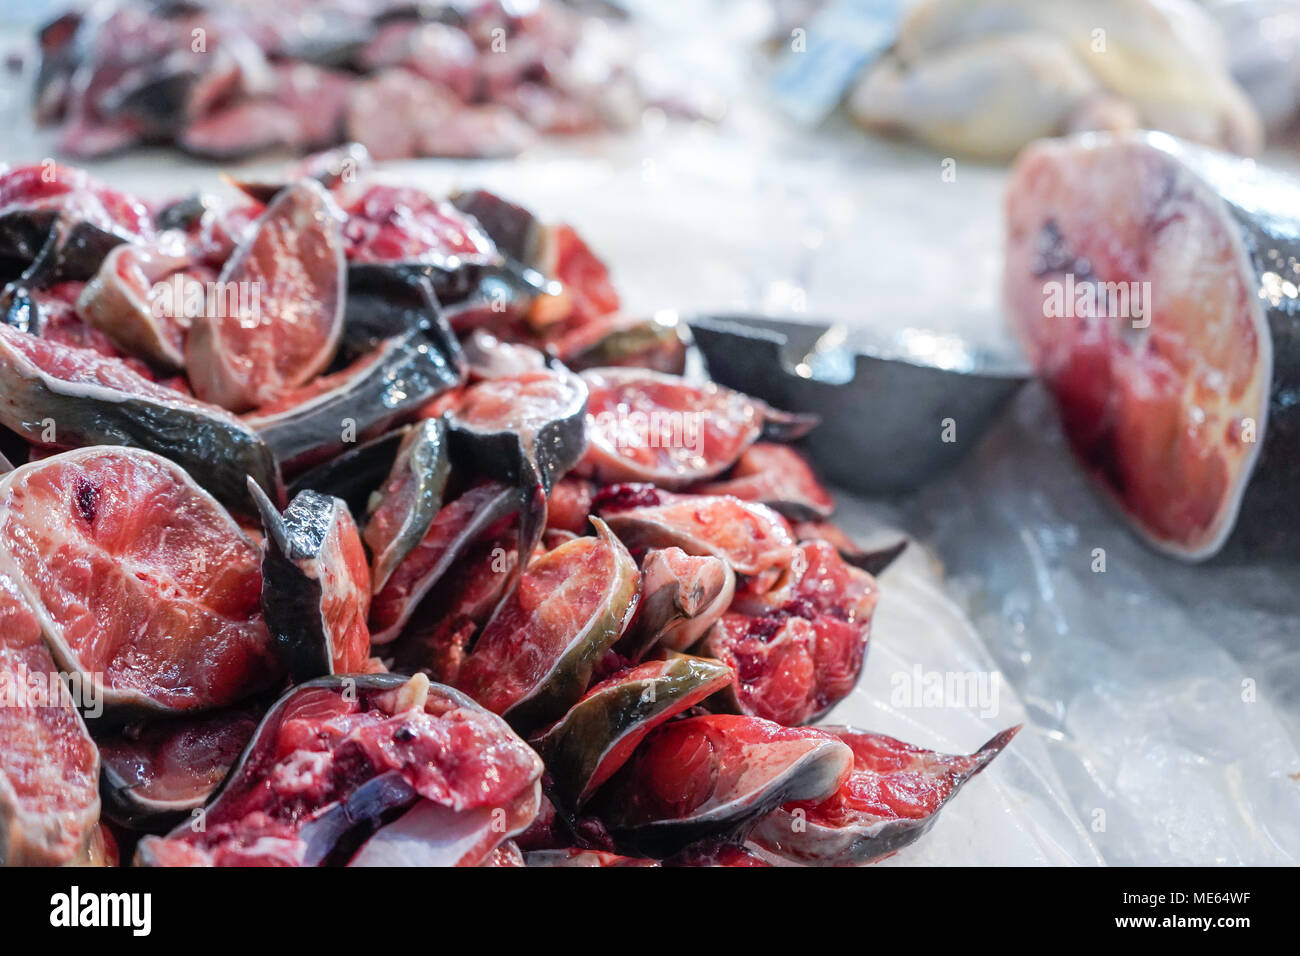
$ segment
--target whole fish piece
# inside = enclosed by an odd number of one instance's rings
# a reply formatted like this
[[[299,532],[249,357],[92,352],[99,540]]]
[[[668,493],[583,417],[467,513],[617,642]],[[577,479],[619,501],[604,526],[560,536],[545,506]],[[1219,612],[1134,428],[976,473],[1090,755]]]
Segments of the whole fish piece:
[[[1093,135],[1037,143],[1020,156],[1008,183],[1004,301],[1011,322],[1056,402],[1070,446],[1106,496],[1153,546],[1179,557],[1197,561],[1221,553],[1232,538],[1232,553],[1295,558],[1300,552],[1300,505],[1295,467],[1300,441],[1300,184],[1255,164],[1153,132],[1116,137]]]

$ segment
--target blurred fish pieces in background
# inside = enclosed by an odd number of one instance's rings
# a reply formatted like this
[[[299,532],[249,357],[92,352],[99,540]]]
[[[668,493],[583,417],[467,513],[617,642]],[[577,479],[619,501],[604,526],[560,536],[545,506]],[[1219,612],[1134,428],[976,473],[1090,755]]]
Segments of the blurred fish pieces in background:
[[[611,7],[595,11],[556,0],[409,3],[386,0],[288,0],[272,5],[240,0],[223,4],[174,0],[105,0],[60,12],[37,33],[39,60],[34,79],[34,116],[39,125],[58,127],[58,151],[82,159],[98,158],[147,144],[172,144],[203,158],[227,160],[277,148],[299,152],[359,140],[378,158],[511,156],[539,137],[620,129],[634,122],[650,101],[630,67],[637,45]]]

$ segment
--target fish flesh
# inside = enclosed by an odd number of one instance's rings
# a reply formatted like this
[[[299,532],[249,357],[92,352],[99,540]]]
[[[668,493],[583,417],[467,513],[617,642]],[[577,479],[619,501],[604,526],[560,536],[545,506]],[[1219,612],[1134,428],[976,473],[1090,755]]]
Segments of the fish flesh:
[[[1097,485],[1147,541],[1162,551],[1193,561],[1225,552],[1296,556],[1300,506],[1293,489],[1300,444],[1300,184],[1256,164],[1154,132],[1119,136],[1091,135],[1036,143],[1017,160],[1008,185],[1004,301],[1009,318],[1056,403],[1072,448]]]

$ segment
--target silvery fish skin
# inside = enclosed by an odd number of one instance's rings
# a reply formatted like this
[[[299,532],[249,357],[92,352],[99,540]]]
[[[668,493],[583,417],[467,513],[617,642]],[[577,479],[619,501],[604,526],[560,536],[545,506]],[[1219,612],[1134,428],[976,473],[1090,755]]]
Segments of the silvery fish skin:
[[[997,734],[971,755],[947,755],[923,749],[886,736],[839,726],[825,726],[820,729],[846,742],[854,750],[854,768],[843,789],[821,805],[790,804],[773,811],[756,826],[751,837],[754,843],[786,859],[803,864],[843,866],[866,864],[883,858],[916,841],[935,823],[941,810],[971,778],[977,775],[1009,744],[1021,727],[1017,726]]]

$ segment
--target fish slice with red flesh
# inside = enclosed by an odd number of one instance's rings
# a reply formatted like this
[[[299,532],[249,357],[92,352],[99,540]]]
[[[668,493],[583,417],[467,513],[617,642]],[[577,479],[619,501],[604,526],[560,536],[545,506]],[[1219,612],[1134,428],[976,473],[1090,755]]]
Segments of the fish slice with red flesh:
[[[1017,726],[998,734],[971,755],[949,755],[930,751],[884,735],[861,732],[845,727],[820,728],[849,744],[853,752],[853,770],[835,793],[823,801],[809,800],[789,803],[767,816],[750,835],[756,843],[790,860],[815,865],[858,865],[880,859],[912,843],[934,824],[941,809],[967,781],[982,771],[1007,746],[1021,727]]]
[[[365,540],[373,556],[373,587],[376,592],[382,590],[392,572],[423,538],[441,507],[450,472],[450,462],[446,447],[446,428],[440,419],[425,419],[412,426],[403,438],[386,481],[371,495],[364,533]]]
[[[547,522],[548,496],[554,482],[570,470],[583,454],[587,440],[585,421],[587,388],[582,379],[562,369],[543,369],[509,377],[489,379],[468,387],[445,416],[451,459],[458,465],[515,487],[519,500],[518,544],[519,568],[523,569],[540,540]]]
[[[573,227],[566,224],[554,224],[543,228],[537,262],[531,264],[544,274],[561,282],[572,305],[572,312],[565,324],[569,327],[615,313],[620,309],[620,298],[610,279],[608,268],[593,252]]]
[[[262,608],[282,660],[292,680],[300,682],[324,675],[357,673],[364,669],[371,650],[367,620],[372,594],[367,556],[358,530],[343,500],[306,489],[297,494],[282,515],[251,480],[249,488],[261,511],[263,527]]]
[[[833,497],[820,483],[807,460],[795,450],[783,445],[759,441],[743,453],[727,478],[694,488],[697,493],[730,495],[742,500],[758,502],[767,505],[792,520],[824,519],[831,515],[835,508]]]
[[[101,787],[105,803],[105,816],[126,827],[145,829],[171,825],[204,804],[224,779],[251,738],[265,707],[254,704],[176,719],[133,723],[97,740],[103,768]]]
[[[67,239],[81,238],[87,242],[86,248],[69,250],[77,259],[77,274],[64,276],[69,279],[87,279],[98,267],[103,254],[119,242],[153,238],[155,230],[148,207],[143,201],[105,186],[81,169],[51,162],[13,168],[0,172],[0,254],[28,264],[42,253],[56,220],[61,220],[68,231]],[[78,233],[77,226],[86,227]]]
[[[197,396],[238,413],[270,404],[285,393],[308,382],[330,365],[342,331],[344,286],[344,249],[339,210],[324,188],[313,180],[304,179],[280,191],[222,269],[219,281],[223,301],[195,320],[186,341],[186,370]]]
[[[846,562],[873,575],[879,575],[895,561],[908,547],[908,538],[903,534],[884,530],[878,531],[863,542],[849,535],[837,526],[825,521],[802,521],[794,524],[793,529],[797,539],[802,543],[812,540],[823,540],[833,545]]]
[[[566,476],[552,487],[549,497],[547,517],[547,529],[568,531],[574,534],[585,534],[590,528],[588,517],[592,512],[597,489],[596,483]]]
[[[596,510],[628,546],[639,549],[677,547],[691,555],[711,555],[726,560],[737,574],[763,578],[765,582],[783,573],[797,552],[789,524],[780,515],[765,506],[726,496],[675,494],[642,484],[619,484],[600,489],[595,504]]]
[[[741,593],[703,641],[700,652],[716,657],[733,668],[737,680],[726,696],[733,709],[788,725],[805,724],[817,719],[852,691],[861,672],[867,648],[872,617],[878,594],[873,577],[847,564],[829,543],[814,541],[803,544],[791,572],[794,582],[762,595]]]
[[[436,198],[417,188],[383,184],[366,185],[345,203],[346,222],[343,228],[349,263],[403,263],[441,261],[453,257],[465,261],[480,262],[495,261],[495,245],[473,218],[463,213],[450,203]]]
[[[127,353],[168,371],[181,369],[184,364],[183,341],[191,318],[185,313],[185,298],[177,303],[173,285],[166,300],[156,297],[154,291],[158,283],[190,265],[191,259],[179,237],[172,236],[178,241],[151,245],[122,244],[108,253],[96,274],[86,286],[77,301],[77,314],[103,332]]]
[[[425,672],[433,680],[455,686],[459,679],[459,673],[476,637],[500,601],[513,572],[517,555],[512,547],[514,536],[507,523],[503,523],[500,532],[487,534],[466,548],[419,604],[399,640],[389,646],[395,670],[402,673]]]
[[[774,808],[794,800],[824,801],[842,786],[853,766],[853,752],[847,744],[832,735],[813,728],[787,728],[759,718],[729,715],[687,717],[660,727],[645,740],[631,760],[609,782],[594,806],[622,846],[654,856],[671,854],[702,838],[736,838]]]
[[[0,558],[31,605],[60,666],[102,686],[105,706],[125,711],[179,712],[222,707],[269,686],[282,675],[261,610],[261,553],[220,505],[175,464],[154,454],[136,449],[101,446],[61,454],[20,467],[0,481]]]
[[[539,801],[540,759],[504,722],[458,692],[417,677],[381,674],[321,678],[290,689],[266,716],[221,791],[206,808],[202,831],[183,823],[165,837],[146,837],[137,847],[136,862],[143,865],[238,866],[259,865],[312,866],[344,862],[355,852],[356,838],[400,811],[432,805],[445,812],[443,835],[468,828],[484,835],[477,847],[484,857],[509,835],[506,828],[480,828],[475,824],[499,810],[511,827],[526,828]],[[385,839],[418,833],[419,815],[389,833]]]
[[[126,353],[106,334],[84,319],[77,311],[77,304],[88,284],[78,281],[63,281],[42,288],[15,282],[3,291],[3,306],[6,312],[5,323],[15,329],[57,344],[89,349],[107,357],[118,359],[134,372],[151,381],[159,379],[157,373],[143,361]],[[163,381],[170,387],[184,386],[180,390],[188,393],[188,385],[181,375]]]
[[[1143,538],[1159,550],[1193,561],[1217,555],[1239,529],[1237,554],[1254,561],[1265,555],[1296,557],[1300,514],[1292,478],[1300,436],[1295,397],[1300,379],[1300,337],[1291,264],[1299,253],[1300,185],[1257,164],[1150,133],[1040,141],[1020,155],[1007,186],[1004,297],[1011,322],[1054,400],[1071,449],[1101,492]]]
[[[630,660],[639,660],[658,647],[671,651],[684,651],[696,643],[723,614],[731,604],[735,593],[735,575],[727,561],[717,557],[688,555],[678,547],[647,551],[641,563],[642,574],[636,614],[617,650]]]
[[[473,543],[514,512],[518,505],[515,490],[490,482],[469,489],[441,508],[420,543],[397,566],[372,601],[370,621],[372,643],[380,645],[389,643],[399,635],[422,599],[452,566],[454,561]]]
[[[28,335],[0,323],[0,381],[7,401],[0,403],[0,422],[38,446],[59,448],[95,445],[129,445],[166,455],[181,464],[222,502],[244,514],[253,514],[246,478],[252,476],[268,493],[279,494],[280,475],[269,448],[253,430],[221,408],[194,399],[173,388],[144,378],[124,362],[91,349],[67,346],[50,339]]]
[[[762,432],[765,407],[738,392],[710,383],[694,385],[677,376],[629,368],[588,369],[581,374],[589,389],[588,414],[590,441],[586,455],[575,471],[604,483],[649,482],[666,489],[677,489],[718,476],[732,466]]]
[[[0,573],[0,676],[5,686],[5,704],[0,710],[0,829],[0,866],[62,865],[74,862],[86,851],[95,832],[100,813],[99,780],[99,754],[43,640],[40,623],[11,578]]]
[[[458,686],[494,712],[501,714],[526,733],[561,716],[582,696],[601,657],[621,635],[634,604],[638,578],[637,568],[621,542],[599,521],[596,536],[573,539],[532,562],[520,577],[515,591],[501,604],[460,670]]]
[[[561,719],[531,740],[546,763],[551,782],[550,795],[572,813],[578,811],[631,756],[643,739],[656,727],[686,711],[731,682],[733,673],[724,665],[716,661],[677,654],[665,660],[648,662],[618,673],[592,687]]]

